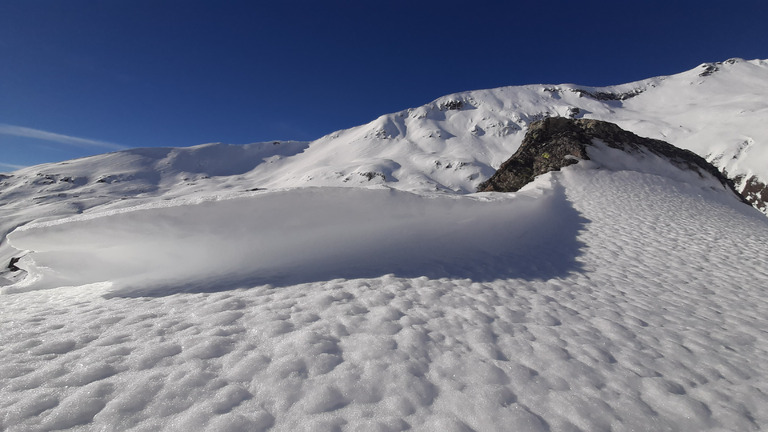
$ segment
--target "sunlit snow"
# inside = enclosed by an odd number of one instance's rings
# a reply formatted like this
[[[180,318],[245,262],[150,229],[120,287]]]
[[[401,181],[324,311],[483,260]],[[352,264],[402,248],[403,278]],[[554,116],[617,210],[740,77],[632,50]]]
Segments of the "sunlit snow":
[[[243,431],[747,431],[768,428],[768,295],[768,220],[706,174],[681,169],[652,154],[626,153],[597,144],[589,150],[590,160],[542,176],[515,194],[471,193],[518,147],[530,121],[553,115],[604,119],[636,132],[692,149],[732,173],[766,178],[766,61],[738,61],[703,66],[681,74],[612,87],[526,86],[461,93],[310,142],[274,142],[237,146],[210,144],[184,149],[140,149],[24,169],[0,178],[0,260],[22,270],[0,269],[0,431],[170,430]],[[632,97],[602,100],[584,94],[605,92]]]
[[[647,173],[647,160],[607,167],[595,159],[543,176],[516,195],[493,194],[459,197],[418,195],[384,189],[302,189],[252,193],[225,199],[179,200],[29,226],[10,235],[12,245],[33,250],[25,265],[42,279],[8,287],[0,302],[1,426],[7,430],[318,430],[530,431],[567,430],[756,430],[768,424],[764,406],[768,405],[767,272],[762,260],[768,253],[768,224],[764,216],[708,182],[686,182],[686,172]]]

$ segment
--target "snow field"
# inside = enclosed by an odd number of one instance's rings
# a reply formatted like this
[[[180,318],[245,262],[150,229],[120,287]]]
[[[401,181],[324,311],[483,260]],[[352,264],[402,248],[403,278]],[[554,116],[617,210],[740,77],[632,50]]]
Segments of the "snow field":
[[[760,430],[768,425],[768,365],[762,360],[768,357],[768,273],[761,259],[768,253],[768,226],[763,216],[705,182],[686,183],[686,176],[667,177],[627,170],[598,169],[584,162],[544,177],[512,198],[492,194],[445,200],[383,190],[340,190],[284,191],[219,202],[214,213],[204,205],[151,208],[92,218],[90,226],[100,235],[130,219],[139,224],[185,213],[178,228],[199,241],[200,221],[238,209],[256,211],[268,196],[277,201],[261,214],[287,215],[268,224],[247,224],[249,243],[279,226],[277,239],[288,235],[291,218],[323,224],[337,217],[354,231],[352,208],[374,209],[382,201],[389,210],[364,212],[373,226],[398,213],[404,222],[381,232],[405,232],[390,246],[418,264],[366,250],[365,259],[357,260],[362,246],[388,248],[382,236],[339,243],[339,232],[310,244],[298,242],[279,254],[282,260],[299,256],[294,275],[274,274],[246,289],[230,289],[229,267],[210,266],[208,279],[184,278],[183,268],[166,259],[157,270],[167,266],[172,284],[150,282],[146,288],[86,276],[89,285],[65,287],[37,286],[0,296],[0,392],[0,430],[237,430],[612,431],[704,431]],[[15,241],[46,249],[85,232],[77,218],[64,223],[42,224],[18,232]],[[487,229],[481,241],[464,236],[442,244],[437,262],[424,259],[425,221],[432,221],[430,239],[438,238],[470,214],[484,213],[472,222]],[[311,268],[313,253],[301,260],[302,247],[317,251],[325,247],[348,251],[324,269]],[[51,271],[68,271],[52,253]],[[424,265],[431,275],[406,274]],[[241,273],[240,283],[259,273]],[[229,223],[249,212],[237,211]],[[360,267],[345,270],[345,260]],[[301,239],[307,229],[294,228]],[[145,250],[155,260],[163,255]]]
[[[602,319],[594,322],[598,330],[615,338],[616,347],[608,350],[636,381],[626,387],[627,392],[641,398],[655,415],[676,418],[673,422],[654,422],[654,430],[758,430],[767,424],[760,407],[766,404],[766,366],[762,361],[768,348],[765,313],[767,304],[764,298],[768,273],[762,259],[766,249],[766,224],[759,214],[744,206],[734,205],[722,194],[696,184],[673,182],[667,178],[630,171],[581,171],[577,168],[563,172],[563,181],[577,210],[590,221],[589,226],[603,226],[611,229],[587,229],[581,238],[589,245],[584,260],[591,258],[592,264],[584,263],[585,285],[597,308],[603,306]],[[622,321],[636,324],[628,328]]]

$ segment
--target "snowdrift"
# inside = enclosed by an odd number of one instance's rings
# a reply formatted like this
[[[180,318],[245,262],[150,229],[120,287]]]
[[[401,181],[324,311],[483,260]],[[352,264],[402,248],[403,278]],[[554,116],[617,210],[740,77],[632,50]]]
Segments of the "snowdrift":
[[[565,275],[578,268],[575,261],[580,246],[576,238],[584,222],[567,202],[562,188],[538,189],[514,196],[494,198],[482,194],[464,197],[424,196],[388,189],[309,188],[261,193],[220,200],[177,201],[24,226],[9,235],[10,244],[17,249],[33,251],[16,265],[27,270],[32,277],[8,290],[41,289],[108,282],[115,294],[218,290],[269,283],[281,285],[341,278],[377,277],[388,273],[403,277],[449,277],[489,280],[508,277],[547,278]]]

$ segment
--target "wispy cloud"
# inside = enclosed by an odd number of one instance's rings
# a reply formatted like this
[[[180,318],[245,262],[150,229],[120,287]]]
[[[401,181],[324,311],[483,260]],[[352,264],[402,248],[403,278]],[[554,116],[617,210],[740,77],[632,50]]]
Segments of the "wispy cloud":
[[[5,168],[15,170],[19,169],[26,168],[26,166],[22,165],[11,164],[2,162],[0,162],[0,168]]]
[[[30,128],[5,124],[0,124],[0,134],[14,136],[31,138],[83,147],[95,147],[113,150],[122,150],[127,148],[125,146],[105,141],[96,140],[71,136]]]

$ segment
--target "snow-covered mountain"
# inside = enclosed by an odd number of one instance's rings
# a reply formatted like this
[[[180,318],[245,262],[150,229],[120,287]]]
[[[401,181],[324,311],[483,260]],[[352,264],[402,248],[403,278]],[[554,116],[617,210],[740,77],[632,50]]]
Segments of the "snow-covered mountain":
[[[763,127],[768,110],[768,61],[732,59],[721,63],[707,63],[687,72],[615,86],[595,88],[571,84],[517,86],[452,94],[418,108],[385,115],[365,125],[334,133],[309,143],[270,143],[239,146],[212,144],[189,148],[131,150],[56,164],[48,164],[24,169],[2,179],[0,203],[17,202],[22,199],[44,201],[52,194],[77,194],[80,199],[103,195],[182,195],[191,191],[248,188],[276,188],[314,186],[356,186],[378,184],[413,192],[434,191],[470,193],[518,148],[530,122],[552,116],[606,120],[641,136],[663,140],[703,156],[733,179],[740,191],[747,190],[753,203],[765,211],[763,187],[768,181],[768,128]]]
[[[759,127],[768,102],[768,62],[739,60],[706,65],[682,74],[600,89],[573,85],[513,87],[457,94],[310,142],[276,142],[237,146],[213,144],[181,149],[141,149],[28,168],[0,178],[0,259],[9,264],[0,276],[0,430],[176,430],[583,431],[606,430],[760,430],[768,427],[768,314],[768,274],[762,260],[768,253],[768,219],[739,199],[718,177],[705,169],[692,169],[664,153],[623,151],[621,145],[593,138],[586,158],[542,175],[515,193],[473,193],[520,146],[531,122],[553,116],[610,120],[641,136],[659,138],[704,156],[741,182],[765,183],[767,132]]]

